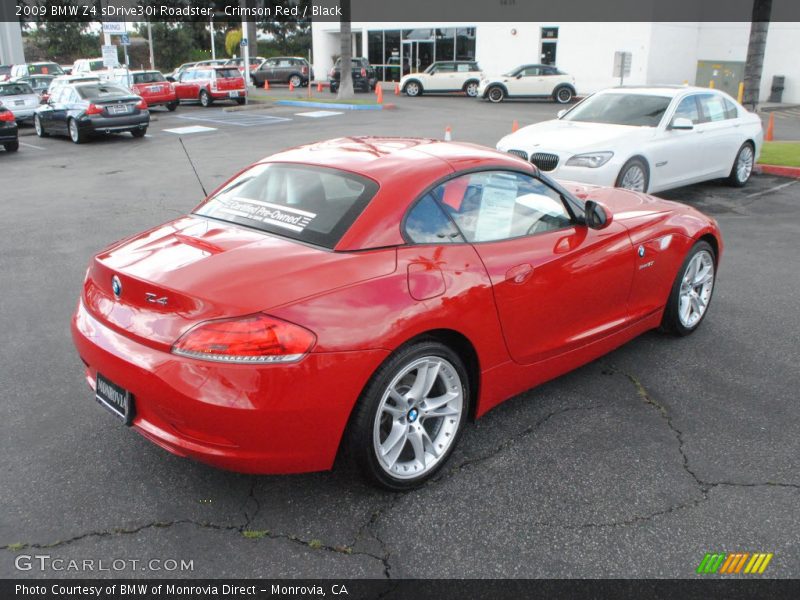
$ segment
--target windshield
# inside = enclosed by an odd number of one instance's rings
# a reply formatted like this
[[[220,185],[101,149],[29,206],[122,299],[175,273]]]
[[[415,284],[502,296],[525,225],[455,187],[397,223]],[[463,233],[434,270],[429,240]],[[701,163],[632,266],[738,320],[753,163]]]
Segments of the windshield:
[[[377,184],[370,180],[331,168],[295,164],[267,163],[255,165],[240,175],[196,210],[195,214],[206,216],[255,228],[264,231],[333,249],[377,191]]]
[[[133,84],[143,84],[150,83],[163,82],[166,80],[160,72],[147,72],[145,73],[139,73],[133,74]]]
[[[115,97],[124,96],[130,96],[130,93],[124,89],[113,85],[91,84],[85,84],[76,87],[79,94],[83,99],[90,100],[102,100]]]
[[[588,98],[578,105],[562,118],[566,121],[589,122],[633,126],[655,127],[659,124],[671,101],[671,97],[641,94],[615,93],[597,94]]]
[[[29,94],[33,94],[34,92],[30,85],[26,83],[16,82],[18,83],[6,84],[0,84],[0,96],[11,96]]]
[[[35,64],[29,65],[28,70],[28,74],[47,74],[58,75],[65,74],[62,68],[58,65],[54,63],[41,63],[39,64]]]

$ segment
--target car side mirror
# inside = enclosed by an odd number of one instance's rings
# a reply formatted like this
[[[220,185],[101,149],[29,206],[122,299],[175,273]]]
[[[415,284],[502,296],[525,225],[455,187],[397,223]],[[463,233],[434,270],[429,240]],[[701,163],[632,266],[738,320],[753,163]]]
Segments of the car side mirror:
[[[523,75],[520,73],[515,76],[516,79],[521,79]]]
[[[177,80],[172,76],[168,76],[167,75],[166,80],[170,82],[174,82]]]
[[[673,119],[669,129],[680,130],[692,130],[694,126],[692,121],[690,119],[683,117],[677,117]]]
[[[566,109],[562,109],[557,112],[557,118],[560,119],[567,113],[567,111]]]
[[[608,208],[601,204],[593,200],[586,200],[584,207],[584,218],[586,226],[592,229],[600,230],[609,226],[613,219],[612,215]]]

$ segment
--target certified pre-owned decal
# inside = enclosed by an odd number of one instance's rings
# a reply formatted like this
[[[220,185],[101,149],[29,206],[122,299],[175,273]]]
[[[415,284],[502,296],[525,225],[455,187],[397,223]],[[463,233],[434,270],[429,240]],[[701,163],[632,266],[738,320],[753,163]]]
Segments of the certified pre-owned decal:
[[[258,200],[241,198],[221,200],[225,206],[219,211],[227,213],[296,231],[301,233],[317,215],[311,212]]]

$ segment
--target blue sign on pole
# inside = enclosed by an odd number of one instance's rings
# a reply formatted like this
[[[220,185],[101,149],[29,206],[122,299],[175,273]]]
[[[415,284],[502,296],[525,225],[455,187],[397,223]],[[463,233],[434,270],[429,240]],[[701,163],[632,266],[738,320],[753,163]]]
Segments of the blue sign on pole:
[[[129,46],[130,44],[130,40],[128,34],[122,34],[120,37],[120,44],[124,46]]]
[[[246,39],[242,39],[240,44],[242,48],[243,47],[246,47],[248,44],[248,40]]]

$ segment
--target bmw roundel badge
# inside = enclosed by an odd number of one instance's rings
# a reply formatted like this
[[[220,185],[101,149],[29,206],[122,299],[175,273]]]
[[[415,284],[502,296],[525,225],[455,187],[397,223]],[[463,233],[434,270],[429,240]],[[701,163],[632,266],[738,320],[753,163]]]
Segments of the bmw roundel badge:
[[[120,280],[118,276],[114,275],[111,282],[112,284],[112,290],[116,298],[120,298],[122,291],[122,285]]]

